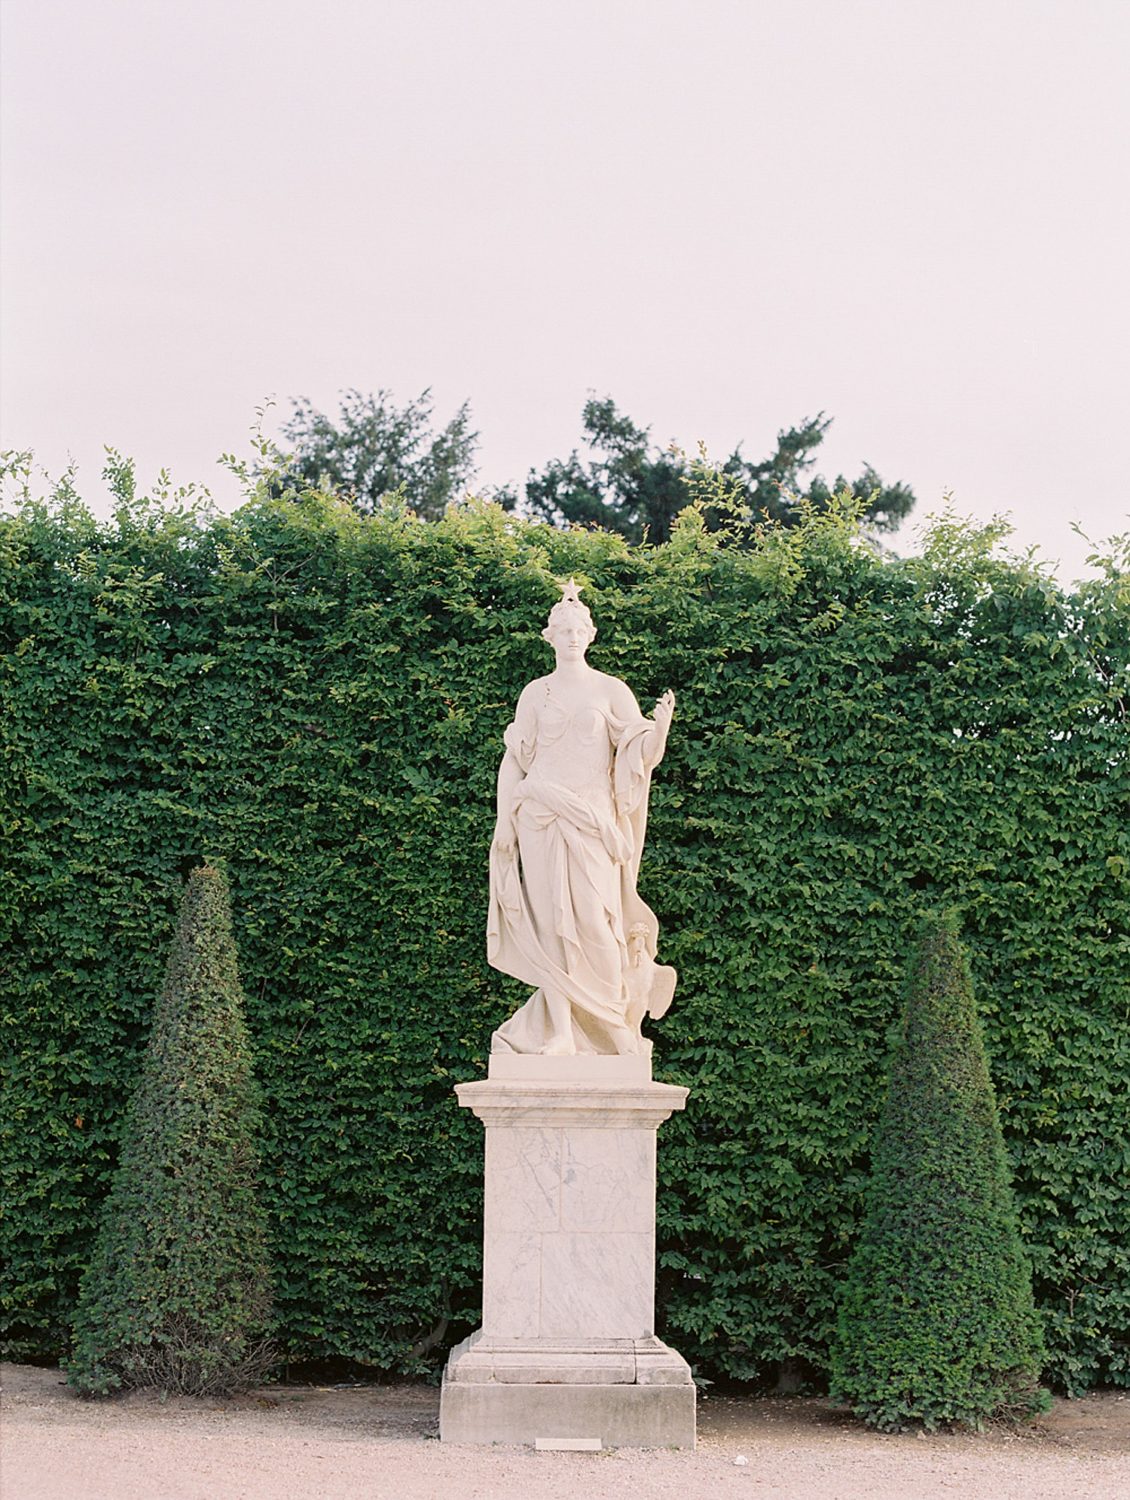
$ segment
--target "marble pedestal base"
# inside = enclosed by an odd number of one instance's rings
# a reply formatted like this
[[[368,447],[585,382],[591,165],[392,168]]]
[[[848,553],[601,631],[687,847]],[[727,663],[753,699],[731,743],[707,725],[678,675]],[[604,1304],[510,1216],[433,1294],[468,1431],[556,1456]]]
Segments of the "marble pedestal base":
[[[695,1445],[695,1390],[687,1362],[654,1336],[655,1147],[657,1126],[686,1101],[687,1089],[651,1082],[649,1058],[637,1057],[549,1058],[495,1055],[486,1081],[458,1086],[457,1095],[486,1125],[483,1327],[453,1351],[445,1371],[439,1425],[443,1441],[475,1443],[597,1440],[601,1447]]]

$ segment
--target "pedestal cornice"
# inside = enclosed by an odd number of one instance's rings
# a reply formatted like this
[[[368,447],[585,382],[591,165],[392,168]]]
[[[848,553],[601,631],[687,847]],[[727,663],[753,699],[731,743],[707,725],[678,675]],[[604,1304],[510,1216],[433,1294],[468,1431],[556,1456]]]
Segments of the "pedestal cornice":
[[[487,1125],[569,1126],[582,1125],[591,1128],[656,1128],[673,1113],[684,1108],[689,1091],[686,1087],[659,1083],[606,1083],[593,1081],[559,1082],[484,1079],[455,1086],[459,1105],[470,1110]]]

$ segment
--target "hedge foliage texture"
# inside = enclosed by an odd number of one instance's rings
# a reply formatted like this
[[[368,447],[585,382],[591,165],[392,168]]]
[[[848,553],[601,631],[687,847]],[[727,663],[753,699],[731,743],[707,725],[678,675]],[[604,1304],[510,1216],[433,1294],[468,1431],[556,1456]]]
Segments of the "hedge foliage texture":
[[[271,1293],[265,1218],[258,1197],[256,1135],[258,1111],[226,882],[222,871],[203,865],[190,873],[136,1092],[127,1113],[120,1157],[89,1267],[81,1283],[67,1378],[83,1395],[150,1386],[190,1395],[225,1394],[257,1382],[271,1365]]]
[[[664,546],[635,548],[604,533],[551,531],[472,505],[427,525],[392,507],[369,519],[316,492],[253,500],[229,518],[190,516],[173,501],[130,499],[127,473],[116,519],[97,525],[78,502],[29,503],[0,526],[1,937],[7,1066],[5,1311],[11,1352],[44,1355],[62,1347],[147,1036],[184,870],[202,856],[228,861],[256,1072],[264,1090],[263,1178],[283,1343],[291,1357],[336,1355],[412,1372],[476,1322],[480,1269],[482,1126],[456,1106],[453,1084],[482,1075],[490,1032],[524,996],[485,964],[486,869],[501,737],[521,687],[550,664],[540,633],[560,576],[582,581],[599,630],[589,660],[628,681],[644,706],[669,686],[679,698],[670,746],[656,781],[640,886],[662,923],[663,958],[681,971],[675,1006],[656,1032],[656,1077],[691,1086],[690,1108],[660,1131],[659,1309],[667,1336],[704,1371],[761,1379],[784,1359],[825,1367],[838,1287],[859,1220],[871,1133],[909,939],[924,904],[960,904],[1054,1379],[1078,1391],[1101,1379],[1130,1383],[1127,1111],[1130,829],[1127,721],[1130,597],[1124,572],[1066,597],[1026,562],[997,559],[992,534],[940,522],[923,558],[900,562],[873,557],[838,510],[742,551],[688,512]]]
[[[1038,1385],[1044,1355],[1028,1265],[1021,1245],[1005,1151],[970,976],[953,917],[927,918],[910,967],[905,1006],[875,1140],[863,1227],[846,1274],[838,1326],[831,1353],[831,1394],[881,1430],[898,1430],[912,1420],[932,1429],[944,1422],[979,1426],[992,1415],[1032,1416],[1047,1398]]]

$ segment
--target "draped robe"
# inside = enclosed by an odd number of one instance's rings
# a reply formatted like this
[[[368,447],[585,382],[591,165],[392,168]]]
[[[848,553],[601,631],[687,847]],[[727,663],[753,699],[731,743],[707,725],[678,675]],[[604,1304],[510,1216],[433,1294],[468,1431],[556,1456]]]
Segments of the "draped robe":
[[[487,937],[488,959],[493,967],[536,987],[534,994],[492,1037],[492,1051],[541,1052],[552,1033],[546,990],[568,999],[575,1050],[586,1053],[642,1052],[651,1048],[638,1029],[642,1013],[662,1014],[671,1000],[676,978],[674,969],[654,963],[659,929],[653,912],[638,895],[636,884],[644,837],[651,772],[664,751],[654,721],[640,716],[624,720],[595,705],[569,713],[546,706],[542,713],[521,706],[503,741],[524,775],[513,797],[519,841],[508,853],[492,847]],[[597,772],[581,785],[568,785],[560,773],[563,753],[580,767],[569,779],[582,779],[587,765]]]

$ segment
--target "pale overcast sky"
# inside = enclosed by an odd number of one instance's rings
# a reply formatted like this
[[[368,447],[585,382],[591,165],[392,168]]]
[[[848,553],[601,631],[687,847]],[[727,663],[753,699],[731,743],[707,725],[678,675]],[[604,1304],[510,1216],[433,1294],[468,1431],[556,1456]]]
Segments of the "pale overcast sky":
[[[1096,537],[1130,529],[1124,474],[1130,405],[1130,0],[316,0],[2,0],[2,446],[34,449],[52,472],[74,457],[86,498],[98,502],[102,443],[134,455],[145,483],[163,466],[235,500],[217,455],[245,447],[257,404],[302,395],[332,409],[342,388],[389,389],[403,402],[431,385],[443,420],[467,397],[481,436],[480,481],[510,483],[577,444],[586,394],[610,395],[659,439],[764,457],[778,430],[822,409],[836,420],[820,467],[856,474],[864,461],[913,486],[920,502],[899,543],[950,489],[960,512],[1011,512],[1021,546],[1036,542],[1074,578],[1087,550],[1068,531],[1073,519]]]

